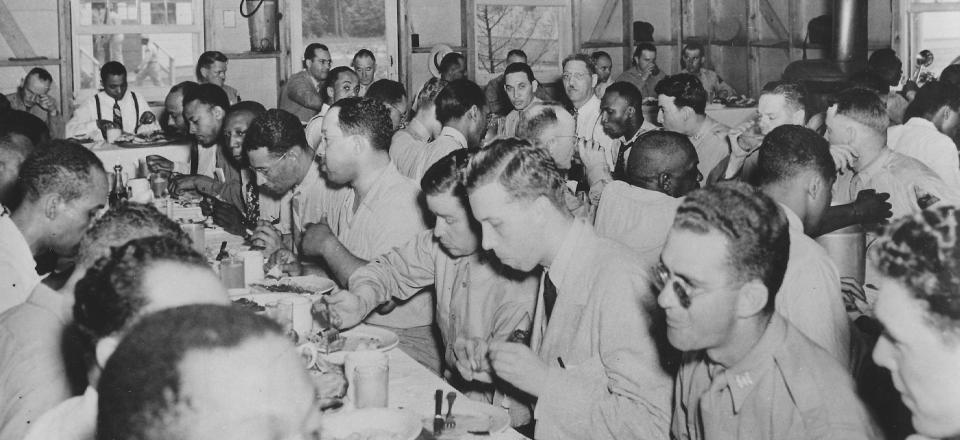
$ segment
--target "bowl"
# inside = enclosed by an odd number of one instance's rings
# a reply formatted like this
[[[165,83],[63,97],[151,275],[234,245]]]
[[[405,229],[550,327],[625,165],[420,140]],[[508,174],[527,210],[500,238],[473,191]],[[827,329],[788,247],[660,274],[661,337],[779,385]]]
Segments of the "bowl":
[[[419,415],[407,410],[380,408],[366,408],[357,410],[341,412],[324,417],[321,432],[322,439],[344,439],[353,434],[359,434],[364,438],[381,433],[386,437],[387,435],[408,440],[413,440],[418,437],[422,429]]]

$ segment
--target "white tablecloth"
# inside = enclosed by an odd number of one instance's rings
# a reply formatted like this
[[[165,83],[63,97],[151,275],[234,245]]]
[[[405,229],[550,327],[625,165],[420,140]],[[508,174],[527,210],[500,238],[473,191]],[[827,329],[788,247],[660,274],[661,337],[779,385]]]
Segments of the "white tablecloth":
[[[389,352],[389,378],[388,405],[392,408],[402,408],[410,410],[426,418],[432,418],[434,409],[434,394],[436,389],[442,389],[445,393],[456,390],[450,385],[421,365],[399,349],[394,349]],[[518,440],[527,438],[510,428],[500,433],[493,433],[489,436],[476,436],[468,435],[463,438],[502,440]],[[481,402],[470,401],[467,397],[458,392],[458,396],[454,405],[454,413],[465,411],[462,407],[473,405],[487,405]],[[444,412],[446,409],[446,402],[444,402]]]
[[[138,171],[139,159],[152,155],[158,155],[173,161],[177,172],[185,172],[189,170],[190,144],[185,142],[151,147],[144,147],[126,148],[102,142],[98,142],[90,148],[103,163],[106,170],[111,173],[114,166],[119,163],[129,178],[140,177]]]
[[[743,108],[731,107],[727,107],[711,108],[709,105],[705,111],[706,114],[716,120],[730,127],[734,127],[744,122],[757,114],[757,107],[747,107]]]

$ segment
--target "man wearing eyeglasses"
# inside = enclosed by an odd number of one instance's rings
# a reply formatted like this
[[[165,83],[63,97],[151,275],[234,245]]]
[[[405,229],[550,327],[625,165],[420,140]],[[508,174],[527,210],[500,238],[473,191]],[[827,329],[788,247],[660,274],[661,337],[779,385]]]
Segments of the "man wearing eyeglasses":
[[[36,66],[27,74],[17,92],[6,95],[11,109],[26,111],[40,118],[52,129],[56,127],[59,120],[59,106],[57,100],[50,94],[53,78],[47,70]]]
[[[293,114],[304,124],[321,111],[325,103],[323,98],[322,87],[327,78],[332,62],[331,55],[327,46],[317,43],[310,43],[305,50],[303,60],[305,70],[291,76],[283,88],[280,97],[279,108]]]
[[[690,193],[679,207],[656,271],[659,290],[658,304],[666,311],[666,332],[671,345],[685,352],[676,378],[671,436],[678,439],[735,438],[771,439],[792,438],[863,439],[878,437],[869,415],[857,396],[852,378],[835,358],[807,338],[776,311],[774,305],[789,259],[790,238],[788,221],[775,202],[757,190],[743,183],[723,183]]]
[[[597,71],[592,59],[587,54],[573,54],[564,59],[561,65],[562,69],[562,83],[566,94],[572,103],[575,111],[576,127],[577,136],[596,142],[606,149],[610,149],[614,141],[603,132],[601,121],[601,101],[593,92],[598,80]]]

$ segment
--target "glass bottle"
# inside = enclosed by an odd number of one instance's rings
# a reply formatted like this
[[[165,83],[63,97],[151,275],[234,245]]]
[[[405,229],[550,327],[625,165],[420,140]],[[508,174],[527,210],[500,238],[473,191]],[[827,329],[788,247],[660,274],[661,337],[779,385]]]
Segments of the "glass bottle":
[[[116,206],[128,199],[128,194],[123,177],[123,170],[121,164],[116,164],[114,167],[114,184],[109,195],[109,206]]]

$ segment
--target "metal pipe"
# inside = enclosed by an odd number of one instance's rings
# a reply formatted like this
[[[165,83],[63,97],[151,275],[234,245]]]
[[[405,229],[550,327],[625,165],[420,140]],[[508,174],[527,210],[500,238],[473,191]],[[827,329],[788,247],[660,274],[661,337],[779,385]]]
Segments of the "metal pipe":
[[[868,0],[834,0],[834,30],[833,55],[836,62],[843,64],[866,60],[867,48],[867,11]]]

